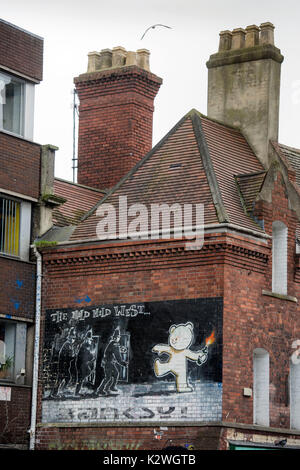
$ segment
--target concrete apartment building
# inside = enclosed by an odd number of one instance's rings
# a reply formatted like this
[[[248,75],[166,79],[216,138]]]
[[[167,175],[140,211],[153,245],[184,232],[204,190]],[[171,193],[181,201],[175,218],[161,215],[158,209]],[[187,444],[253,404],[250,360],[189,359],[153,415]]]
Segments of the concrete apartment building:
[[[30,449],[161,449],[167,445],[191,445],[196,449],[226,450],[243,448],[262,449],[300,448],[300,331],[299,308],[300,282],[300,151],[278,143],[280,78],[283,56],[274,41],[274,27],[270,22],[220,33],[219,51],[208,59],[208,105],[207,116],[194,109],[185,115],[161,141],[152,148],[152,123],[155,97],[162,83],[161,79],[150,71],[149,52],[143,49],[133,52],[120,47],[89,53],[87,71],[74,79],[79,100],[78,185],[54,177],[51,171],[54,149],[47,147],[47,171],[43,180],[48,190],[41,191],[48,206],[43,213],[44,227],[36,238],[38,266],[42,273],[36,312],[40,327],[35,330],[35,344],[39,345],[38,376],[34,374],[32,409],[35,413],[31,428]],[[203,224],[200,207],[204,207],[204,239],[194,243],[192,237]],[[163,203],[171,212],[169,228],[159,213]],[[190,222],[182,236],[182,220]]]

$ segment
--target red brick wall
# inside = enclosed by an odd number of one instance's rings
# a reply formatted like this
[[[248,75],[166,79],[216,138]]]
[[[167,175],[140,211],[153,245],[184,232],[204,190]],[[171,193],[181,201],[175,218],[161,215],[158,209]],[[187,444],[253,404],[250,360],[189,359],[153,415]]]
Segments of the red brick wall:
[[[48,250],[44,252],[43,309],[77,307],[76,298],[88,295],[91,300],[91,304],[117,302],[144,302],[152,300],[189,299],[204,297],[224,297],[224,260],[229,257],[233,260],[234,270],[239,266],[242,271],[253,265],[255,272],[264,272],[266,256],[266,248],[262,245],[255,250],[255,244],[243,238],[232,238],[226,235],[216,234],[209,236],[203,249],[198,252],[183,252],[181,242],[166,242],[126,243],[118,247],[111,245],[104,245],[100,248],[90,246],[85,251],[83,247],[65,248],[57,248],[55,253]],[[82,438],[96,435],[101,440],[122,435],[122,427],[106,428],[74,428],[70,441],[76,441],[79,434]],[[46,448],[50,443],[64,441],[65,430],[61,428],[53,430],[46,426],[39,429],[38,439],[42,439],[38,448]],[[153,448],[158,444],[153,435],[153,428],[130,428],[130,433],[135,439],[134,429],[137,434],[138,442],[142,441],[143,448]],[[197,432],[195,428],[187,426],[176,430],[176,437],[190,430],[190,436]],[[39,411],[41,408],[41,390],[39,390]],[[241,247],[236,251],[231,248],[236,245]],[[132,253],[124,258],[123,252]],[[37,421],[41,420],[40,413]],[[259,251],[261,258],[257,257]]]
[[[277,427],[289,427],[289,404],[288,389],[289,361],[293,351],[291,347],[293,341],[299,338],[299,304],[288,300],[262,295],[262,290],[272,292],[272,242],[269,238],[265,251],[268,255],[268,261],[265,266],[265,270],[261,272],[255,272],[254,268],[232,270],[231,263],[226,264],[224,276],[224,310],[223,333],[224,356],[223,377],[223,420],[253,423],[253,398],[243,397],[243,387],[253,388],[253,349],[258,348],[263,348],[269,353],[270,363],[270,426]],[[267,234],[272,235],[272,223],[277,220],[282,221],[288,228],[288,296],[300,298],[300,284],[297,276],[295,245],[296,215],[289,209],[284,183],[279,172],[272,193],[272,203],[260,202],[258,210],[263,220]]]
[[[194,445],[195,449],[214,450],[218,449],[220,430],[215,428],[184,426],[180,427],[168,426],[166,430],[162,433],[161,439],[156,438],[152,427],[105,427],[101,428],[87,427],[68,428],[50,427],[46,427],[38,429],[38,440],[37,447],[40,451],[49,449],[54,450],[127,450],[160,450],[170,445],[177,446]]]
[[[29,436],[28,430],[30,427],[31,399],[31,387],[23,387],[11,386],[11,401],[0,401],[0,443],[9,444],[28,444]],[[0,386],[10,386],[2,383]]]
[[[32,263],[15,260],[2,256],[0,259],[0,283],[3,288],[0,291],[0,314],[21,317],[30,320],[34,320],[35,310],[35,274],[36,266]]]
[[[225,288],[223,332],[223,352],[224,356],[223,373],[223,419],[230,422],[234,421],[253,424],[253,398],[243,397],[243,387],[253,388],[253,352],[255,348],[263,348],[269,353],[270,359],[270,425],[274,427],[289,427],[288,383],[289,365],[289,359],[292,353],[291,344],[299,335],[299,308],[297,303],[261,295],[262,290],[266,283],[264,275],[257,276],[252,272],[247,272],[242,270],[234,271],[229,268],[225,270]],[[238,297],[233,291],[237,289],[240,291]]]
[[[32,263],[15,260],[0,256],[0,284],[2,287],[0,294],[0,314],[4,317],[10,318],[13,320],[22,319],[22,321],[33,320],[35,313],[35,265]],[[0,401],[0,443],[17,444],[27,445],[29,436],[28,431],[30,424],[31,408],[30,410],[31,398],[31,387],[11,386],[11,401]],[[1,381],[0,386],[10,386],[7,382]],[[27,373],[30,369],[30,364],[26,365]],[[28,380],[30,381],[29,375]]]
[[[80,101],[78,149],[78,183],[102,189],[114,186],[152,147],[152,138],[153,102],[161,83],[160,79],[151,73],[134,66],[82,75],[74,80]]]
[[[35,80],[36,81],[41,81],[43,74],[43,39],[31,34],[1,20],[0,23],[0,58],[1,65]]]
[[[0,166],[1,170],[0,175],[0,188],[16,192],[37,199],[39,198],[40,184],[40,146],[20,138],[0,132]]]
[[[117,245],[90,246],[66,247],[44,252],[45,265],[43,290],[44,308],[61,308],[76,307],[75,299],[88,294],[92,304],[115,302],[142,302],[152,300],[183,299],[220,296],[224,298],[223,323],[223,421],[253,424],[253,398],[243,397],[243,387],[253,388],[253,350],[258,347],[266,349],[270,355],[270,426],[289,428],[289,408],[287,400],[287,381],[292,342],[299,331],[298,304],[293,302],[263,295],[261,290],[270,289],[271,257],[271,240],[259,242],[248,237],[220,234],[212,234],[207,236],[203,249],[198,252],[180,251],[181,242],[131,242]],[[96,436],[102,440],[114,439],[123,433],[123,427],[73,427],[69,438],[73,445],[81,445],[83,437]],[[50,443],[64,441],[68,428],[59,427],[52,429],[46,426],[39,429],[40,448],[47,448]],[[153,438],[151,428],[133,428],[130,435],[135,443],[135,433],[144,448],[155,448],[156,442]],[[296,265],[291,263],[289,267],[289,295],[299,296],[299,284],[292,281]],[[289,246],[289,256],[294,259],[295,249],[292,233],[294,214],[290,211],[287,221],[291,234]],[[194,437],[197,428],[184,424],[173,433],[177,437],[187,431]],[[41,408],[41,388],[39,394],[39,411]],[[286,207],[281,203],[283,214]],[[42,420],[39,413],[38,421]]]
[[[288,445],[299,445],[299,435],[293,434],[287,435],[274,430],[270,431],[264,430],[235,428],[234,425],[226,427],[211,424],[210,426],[169,426],[164,430],[160,439],[156,439],[152,427],[122,427],[115,428],[107,427],[103,428],[85,427],[76,428],[60,427],[45,427],[38,430],[38,441],[37,445],[38,449],[45,450],[49,449],[54,450],[127,450],[145,449],[146,450],[161,450],[170,445],[177,446],[193,445],[195,450],[229,450],[229,441],[245,441],[245,444],[249,443],[261,445],[266,444],[273,445],[277,441],[288,439]]]

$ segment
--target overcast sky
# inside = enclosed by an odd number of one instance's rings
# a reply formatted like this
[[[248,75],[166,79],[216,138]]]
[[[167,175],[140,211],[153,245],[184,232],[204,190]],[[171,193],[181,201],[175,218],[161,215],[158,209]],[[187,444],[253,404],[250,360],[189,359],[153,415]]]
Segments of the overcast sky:
[[[184,114],[194,108],[206,115],[207,79],[206,62],[211,54],[218,51],[219,31],[270,21],[275,25],[275,45],[280,48],[285,58],[282,67],[280,121],[280,142],[300,149],[300,32],[299,25],[300,3],[295,0],[254,0],[247,2],[240,0],[97,0],[13,0],[1,3],[1,18],[44,38],[44,79],[36,90],[35,141],[41,144],[49,143],[59,147],[56,158],[56,176],[67,179],[72,179],[73,124],[72,103],[73,78],[87,71],[87,52],[120,46],[129,50],[150,49],[150,70],[164,80],[155,102],[153,144],[157,143]],[[141,41],[141,36],[148,27],[158,22],[172,27],[151,29]]]

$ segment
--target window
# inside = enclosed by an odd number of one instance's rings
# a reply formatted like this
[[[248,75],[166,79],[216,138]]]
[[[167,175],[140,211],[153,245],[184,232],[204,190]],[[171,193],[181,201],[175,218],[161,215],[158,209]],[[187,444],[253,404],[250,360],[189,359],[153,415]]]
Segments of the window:
[[[0,252],[6,254],[14,256],[19,256],[20,234],[20,202],[0,196]]]
[[[280,294],[287,295],[287,250],[288,232],[287,228],[284,223],[277,221],[272,224],[272,292]]]
[[[30,363],[31,359],[29,359],[28,351],[30,351],[29,342],[32,336],[27,332],[31,330],[27,328],[27,324],[23,322],[17,322],[0,318],[0,381],[6,381],[15,382],[19,384],[30,383]]]
[[[253,360],[253,387],[254,391],[253,394],[254,420],[254,424],[269,426],[269,355],[267,351],[261,348],[254,349]]]
[[[2,129],[16,134],[23,135],[24,129],[24,108],[25,82],[21,80],[3,73],[1,71],[0,76],[0,128]]]
[[[23,200],[19,200],[8,197],[4,194],[0,195],[0,254],[4,254],[10,256],[14,256],[28,261],[29,257],[29,253],[31,230],[31,203]]]
[[[16,328],[15,323],[12,323],[0,320],[0,380],[12,380],[14,375],[14,367],[15,345],[15,332]]]

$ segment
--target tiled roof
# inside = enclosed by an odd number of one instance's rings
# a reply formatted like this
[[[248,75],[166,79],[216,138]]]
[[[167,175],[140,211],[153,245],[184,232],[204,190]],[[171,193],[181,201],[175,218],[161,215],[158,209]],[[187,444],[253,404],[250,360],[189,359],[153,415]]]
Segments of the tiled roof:
[[[300,223],[299,221],[296,227],[296,240],[299,246],[300,246]]]
[[[71,236],[72,240],[88,239],[96,238],[96,227],[101,218],[96,215],[97,208],[103,203],[112,204],[117,210],[120,196],[126,196],[128,208],[133,204],[141,203],[147,207],[150,215],[150,204],[181,204],[204,204],[204,217],[205,225],[227,222],[246,228],[258,231],[262,230],[244,210],[240,193],[236,184],[235,175],[261,173],[264,169],[241,133],[237,130],[209,119],[192,109],[122,180],[90,211],[85,215]],[[248,191],[247,205],[251,204],[250,197],[250,191]]]
[[[240,191],[242,200],[246,211],[250,216],[252,214],[256,197],[259,193],[263,183],[266,174],[265,170],[257,173],[246,174],[236,175],[236,182]]]
[[[296,181],[299,187],[300,187],[300,149],[296,149],[282,144],[279,144],[279,148],[283,153],[289,163],[296,173]]]
[[[55,177],[54,184],[54,194],[63,198],[67,201],[55,209],[53,210],[53,224],[58,227],[63,227],[71,225],[76,225],[86,213],[88,211],[103,197],[104,193],[98,190],[64,180]]]
[[[236,186],[235,175],[246,174],[249,178],[252,173],[254,177],[258,173],[264,171],[264,168],[249,146],[245,138],[238,130],[213,121],[207,118],[202,116],[201,120],[204,133],[204,137],[207,142],[212,163],[220,189],[223,202],[229,217],[229,222],[243,227],[259,231],[260,229],[251,218],[247,216],[243,210],[243,205],[239,193]],[[248,203],[251,203],[249,198],[250,194],[248,192]]]

